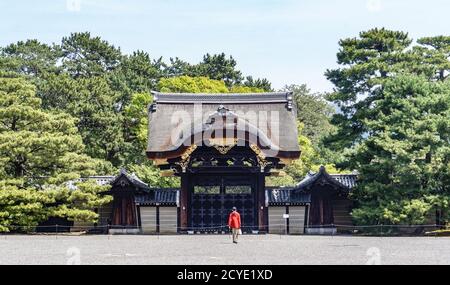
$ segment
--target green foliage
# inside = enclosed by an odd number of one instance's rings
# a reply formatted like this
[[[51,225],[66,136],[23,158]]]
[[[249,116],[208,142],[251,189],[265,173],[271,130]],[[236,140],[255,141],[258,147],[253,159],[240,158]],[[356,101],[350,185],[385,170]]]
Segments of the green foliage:
[[[279,177],[270,177],[266,179],[266,184],[269,186],[284,186],[293,185],[297,183],[302,180],[309,171],[318,171],[321,165],[324,165],[329,173],[340,173],[340,171],[335,168],[334,164],[330,163],[323,163],[325,161],[315,149],[313,144],[311,140],[304,135],[304,124],[298,120],[298,141],[301,152],[300,158],[292,162],[290,165],[286,166],[285,171],[286,175]]]
[[[163,69],[165,66],[160,57],[158,60],[152,60],[147,52],[137,51],[130,55],[126,55],[122,57],[122,60],[119,65],[114,71],[107,74],[107,78],[109,79],[111,89],[120,93],[120,97],[117,102],[121,106],[127,106],[130,102],[131,98],[134,93],[148,93],[153,90],[157,90],[157,83],[164,73]]]
[[[199,63],[194,65],[186,62],[178,58],[178,57],[170,59],[170,64],[164,68],[164,72],[167,77],[177,77],[181,76],[198,77],[207,77],[214,80],[224,81],[226,86],[230,88],[236,85],[243,85],[252,88],[261,89],[265,91],[270,91],[272,90],[270,82],[266,79],[258,79],[254,80],[252,76],[247,76],[245,80],[242,75],[242,72],[236,69],[237,62],[232,56],[228,57],[223,53],[212,55],[208,54],[204,55],[203,60]]]
[[[180,58],[171,59],[171,65],[167,68],[167,72],[169,75],[176,76],[203,77],[207,77],[211,79],[225,82],[228,87],[230,87],[235,84],[240,84],[242,81],[242,73],[238,70],[236,68],[237,63],[232,56],[228,57],[223,53],[215,55],[206,54],[203,58],[203,61],[196,65],[192,65],[179,59]]]
[[[123,115],[119,111],[117,105],[119,94],[111,89],[105,77],[73,78],[66,74],[62,75],[49,75],[39,91],[45,108],[50,109],[62,110],[67,113],[78,119],[76,124],[86,147],[86,152],[89,156],[105,160],[111,162],[114,166],[118,166],[122,163],[124,159],[121,152],[127,147],[125,141],[123,134]]]
[[[99,76],[118,67],[122,58],[122,55],[119,49],[98,37],[92,37],[89,32],[85,32],[81,33],[73,33],[68,37],[63,37],[61,45],[62,61],[63,70],[67,72],[75,78],[80,77]]]
[[[326,71],[325,75],[335,86],[335,92],[327,96],[340,110],[333,117],[332,123],[338,127],[338,132],[328,139],[327,144],[334,146],[335,150],[347,147],[362,140],[366,131],[365,121],[375,119],[372,109],[372,102],[382,96],[382,84],[384,80],[392,76],[398,70],[404,68],[404,64],[412,57],[406,52],[411,43],[406,33],[388,30],[384,29],[373,29],[365,32],[361,32],[359,38],[344,39],[339,42],[340,48],[337,57],[340,68]]]
[[[373,102],[383,97],[383,83],[390,78],[395,78],[398,74],[407,73],[426,76],[432,79],[444,80],[450,70],[449,65],[450,49],[449,38],[443,36],[418,39],[419,46],[411,46],[412,41],[406,33],[388,30],[383,28],[361,32],[359,38],[342,39],[339,43],[341,47],[337,55],[339,68],[330,70],[325,73],[326,77],[335,85],[335,92],[328,95],[328,99],[338,106],[340,111],[334,115],[332,121],[334,125],[338,127],[338,132],[328,138],[327,143],[337,149],[349,147],[363,140],[367,130],[365,122],[376,119],[376,114],[373,110]]]
[[[0,120],[2,124],[0,128],[0,155],[2,162],[0,169],[3,181],[11,179],[24,186],[40,181],[61,182],[71,178],[69,173],[76,171],[85,175],[93,174],[92,167],[95,161],[89,161],[83,153],[84,147],[73,118],[66,114],[58,112],[45,112],[40,109],[40,99],[35,96],[34,87],[21,78],[0,78]]]
[[[132,97],[130,104],[125,108],[124,116],[125,118],[125,129],[128,133],[126,136],[129,140],[135,147],[136,155],[139,155],[138,152],[142,153],[145,148],[146,148],[148,136],[148,117],[147,112],[148,106],[152,103],[153,99],[151,94],[147,93],[135,93]]]
[[[58,71],[58,67],[56,65],[58,58],[60,54],[58,46],[51,46],[41,43],[34,39],[35,40],[20,41],[15,44],[11,44],[0,50],[1,57],[0,58],[0,68],[8,71],[27,76],[34,76],[32,77],[40,76],[47,73],[54,73]]]
[[[286,186],[292,186],[299,182],[300,181],[295,180],[292,176],[288,174],[283,174],[285,175],[277,176],[271,176],[267,177],[265,182],[267,187]]]
[[[92,210],[94,209],[111,202],[112,200],[112,196],[102,194],[110,188],[110,185],[100,186],[94,181],[87,180],[76,183],[76,189],[69,189],[66,187],[60,187],[53,189],[46,190],[47,194],[55,200],[54,206],[49,208],[50,214],[53,217],[57,217],[66,218],[71,221],[96,222],[99,215]]]
[[[255,80],[252,76],[247,76],[246,79],[243,84],[245,86],[253,88],[257,88],[263,90],[267,92],[269,92],[273,91],[271,84],[266,78],[261,79],[259,78]]]
[[[241,85],[235,85],[231,87],[229,91],[231,93],[259,93],[264,92],[264,90],[258,87]]]
[[[318,171],[321,165],[324,165],[329,172],[334,173],[347,172],[344,170],[340,170],[336,168],[334,163],[340,155],[331,151],[324,145],[322,140],[328,135],[334,132],[335,128],[330,123],[330,118],[334,112],[333,107],[326,102],[323,94],[313,93],[304,85],[291,85],[283,87],[283,91],[292,92],[295,104],[298,123],[298,141],[301,152],[301,158],[294,161],[285,168],[286,176],[278,177],[271,177],[266,179],[266,183],[270,186],[294,185],[304,178],[308,171]]]
[[[322,138],[331,133],[334,128],[329,121],[331,116],[334,114],[334,109],[325,99],[323,94],[317,93],[312,93],[310,89],[304,84],[300,85],[291,85],[283,87],[283,91],[292,92],[296,107],[297,117],[304,125],[303,130],[304,135],[310,139],[316,144],[319,143]]]
[[[129,167],[130,171],[135,173],[140,179],[146,182],[153,187],[180,187],[180,181],[178,177],[162,177],[161,172],[158,167],[148,160],[141,164],[130,165]]]
[[[437,36],[435,37],[427,37],[421,38],[417,40],[419,46],[413,47],[413,53],[416,54],[418,59],[419,59],[420,69],[425,74],[431,79],[443,81],[447,79],[450,69],[450,36]]]
[[[162,92],[192,93],[229,93],[228,89],[223,81],[210,79],[207,77],[200,77],[178,76],[180,77],[163,78],[159,81],[158,85],[158,89]]]
[[[387,81],[384,85],[384,99],[376,101],[377,119],[367,123],[370,134],[367,139],[358,145],[352,159],[361,173],[359,189],[353,194],[361,206],[360,210],[355,211],[354,216],[357,221],[364,222],[371,220],[380,223],[423,223],[426,215],[435,210],[436,199],[429,201],[425,197],[432,195],[447,201],[450,196],[450,190],[448,182],[450,178],[450,149],[449,145],[450,133],[450,82],[441,83],[428,81],[423,77],[411,75],[402,75]]]
[[[435,221],[431,219],[433,212],[439,209],[426,198],[414,199],[406,199],[398,201],[387,201],[378,207],[368,206],[362,206],[353,210],[352,214],[357,223],[365,225],[371,224],[375,221],[381,224],[409,224],[413,225],[422,224],[434,224]],[[439,199],[446,199],[448,198],[442,197]]]
[[[450,194],[448,189],[449,173],[449,97],[450,92],[447,78],[449,70],[449,38],[442,36],[418,39],[418,45],[412,46],[412,41],[406,33],[381,29],[374,29],[361,33],[358,37],[339,41],[340,49],[337,55],[339,68],[327,71],[326,76],[335,86],[335,92],[327,96],[340,110],[332,117],[332,122],[338,129],[323,141],[330,149],[344,153],[341,166],[357,169],[360,173],[358,189],[352,194],[358,206],[352,213],[356,222],[362,224],[377,224],[422,223],[426,222],[426,216],[438,209],[437,201],[447,201]],[[441,210],[448,212],[448,204],[440,203]],[[431,201],[428,197],[435,197]]]
[[[70,191],[64,187],[64,183],[73,179],[109,171],[108,166],[105,162],[93,159],[84,154],[84,145],[75,125],[76,120],[67,114],[54,111],[45,111],[41,109],[41,100],[35,96],[35,87],[22,78],[0,78],[0,213],[0,230],[5,231],[16,226],[25,227],[25,230],[30,229],[49,216],[58,216],[76,219],[94,219],[96,215],[89,206],[99,205],[108,200],[95,194],[99,191],[96,187],[80,186],[80,191]],[[78,203],[78,207],[67,208],[74,202]],[[79,211],[83,214],[73,214]]]
[[[112,197],[107,195],[102,194],[109,189],[109,186],[99,186],[94,181],[76,182],[77,189],[69,189],[63,185],[59,186],[52,185],[48,185],[43,189],[38,189],[31,187],[20,189],[15,186],[6,186],[0,187],[0,232],[18,231],[23,232],[31,231],[41,222],[46,220],[50,217],[57,217],[66,218],[71,221],[92,222],[96,222],[99,215],[92,210],[112,201]]]
[[[207,54],[203,57],[203,61],[198,64],[195,68],[197,76],[207,76],[211,79],[224,81],[228,87],[230,87],[235,84],[240,84],[242,80],[242,73],[235,69],[237,62],[231,55],[228,59],[225,54],[221,53],[222,54],[214,55]]]
[[[230,88],[227,87],[225,82],[220,80],[214,80],[207,77],[200,77],[178,76],[180,77],[163,78],[159,81],[158,85],[158,89],[162,92],[190,93],[260,93],[265,91],[259,88],[241,85],[235,85]]]
[[[49,214],[46,205],[54,201],[47,193],[34,189],[34,188],[20,189],[15,186],[0,186],[0,232],[7,232],[11,230],[30,231],[42,221],[48,218]]]

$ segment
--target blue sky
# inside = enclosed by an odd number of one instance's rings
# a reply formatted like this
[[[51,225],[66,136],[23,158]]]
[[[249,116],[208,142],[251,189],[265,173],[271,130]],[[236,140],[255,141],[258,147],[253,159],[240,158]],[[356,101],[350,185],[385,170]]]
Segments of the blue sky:
[[[410,0],[265,0],[122,0],[18,0],[12,1],[0,0],[0,46],[33,37],[47,43],[58,43],[62,37],[76,31],[88,31],[105,39],[128,53],[138,49],[149,52],[153,58],[162,56],[166,59],[177,56],[193,63],[200,61],[203,54],[224,52],[234,56],[244,74],[268,78],[276,89],[285,85],[305,83],[314,91],[328,91],[333,87],[323,76],[325,69],[335,67],[338,39],[357,36],[360,31],[375,27],[383,27],[406,31],[415,39],[422,36],[450,34],[450,0],[430,0],[426,1]]]

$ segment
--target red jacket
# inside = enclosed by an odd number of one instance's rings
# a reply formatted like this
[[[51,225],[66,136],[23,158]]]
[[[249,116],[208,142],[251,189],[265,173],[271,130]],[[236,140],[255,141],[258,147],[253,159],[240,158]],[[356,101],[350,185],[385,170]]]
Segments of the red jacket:
[[[228,221],[228,224],[230,228],[234,228],[238,229],[241,228],[241,220],[240,215],[237,211],[233,211],[235,212],[230,213]]]

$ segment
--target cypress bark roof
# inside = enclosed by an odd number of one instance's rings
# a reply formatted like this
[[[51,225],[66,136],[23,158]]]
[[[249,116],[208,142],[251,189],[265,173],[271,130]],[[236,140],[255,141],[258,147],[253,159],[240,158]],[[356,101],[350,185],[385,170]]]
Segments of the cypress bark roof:
[[[317,173],[309,172],[305,178],[296,185],[295,189],[301,191],[306,191],[310,189],[314,184],[319,183],[323,184],[326,183],[334,186],[337,188],[344,190],[348,192],[349,191],[356,186],[357,180],[357,174],[328,174],[324,166],[321,166],[319,171]]]
[[[113,176],[109,175],[101,176],[91,176],[68,181],[67,185],[69,189],[73,190],[77,189],[76,183],[84,181],[95,181],[96,184],[101,186],[110,184],[113,187],[104,194],[111,193],[114,189],[112,188],[116,187],[126,186],[125,184],[130,185],[134,187],[134,190],[137,190],[139,192],[148,192],[150,189],[148,185],[137,177],[134,173],[129,174],[126,170],[122,168],[117,176]],[[122,181],[126,183],[122,183]]]
[[[311,194],[309,193],[295,192],[293,187],[267,187],[266,190],[266,206],[276,205],[293,204],[309,204],[311,201]]]
[[[317,173],[309,172],[303,180],[293,187],[270,187],[266,188],[266,204],[271,205],[298,204],[306,204],[311,202],[311,193],[314,189],[315,186],[327,184],[332,186],[340,192],[348,194],[357,184],[357,174],[329,174],[323,165]]]
[[[152,92],[154,98],[154,102],[161,103],[191,103],[214,104],[220,103],[223,104],[246,103],[292,103],[292,93],[288,92],[253,93],[224,93],[226,94],[218,93],[168,93]]]
[[[119,173],[110,183],[113,186],[111,187],[120,186],[122,179],[126,180],[137,189],[147,191],[149,190],[149,185],[144,182],[137,177],[134,173],[130,174],[128,174],[126,170],[122,168]]]
[[[171,188],[151,188],[150,193],[140,194],[135,196],[135,203],[141,205],[155,205],[160,204],[158,205],[173,206],[179,206],[179,189]]]
[[[293,107],[292,94],[288,92],[247,94],[191,94],[161,93],[153,92],[154,101],[149,110],[149,133],[147,151],[147,156],[151,159],[178,157],[183,146],[183,139],[188,140],[187,134],[194,135],[197,130],[204,131],[211,117],[216,115],[232,116],[244,123],[249,130],[257,133],[258,139],[262,138],[279,152],[275,157],[296,158],[300,155],[298,139],[295,108]],[[191,119],[185,122],[173,121],[173,114],[184,114]],[[258,116],[257,127],[244,115],[252,112]],[[262,114],[268,114],[268,119],[263,124],[259,121]],[[174,142],[172,141],[174,137],[181,140]]]

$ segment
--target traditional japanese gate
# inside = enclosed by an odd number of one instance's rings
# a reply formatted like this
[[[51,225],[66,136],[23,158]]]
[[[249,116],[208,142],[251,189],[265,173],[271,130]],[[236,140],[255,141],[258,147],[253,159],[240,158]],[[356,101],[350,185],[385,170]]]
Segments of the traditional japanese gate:
[[[292,94],[287,92],[254,94],[165,94],[154,92],[154,100],[149,109],[149,142],[146,155],[156,163],[165,175],[174,175],[180,177],[181,183],[179,201],[179,231],[219,231],[227,227],[227,219],[232,207],[236,207],[240,213],[244,232],[255,230],[266,233],[268,221],[265,197],[265,177],[279,173],[282,168],[300,155],[297,139],[296,118],[292,100]]]

